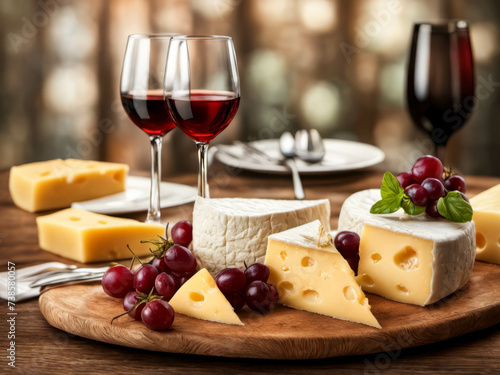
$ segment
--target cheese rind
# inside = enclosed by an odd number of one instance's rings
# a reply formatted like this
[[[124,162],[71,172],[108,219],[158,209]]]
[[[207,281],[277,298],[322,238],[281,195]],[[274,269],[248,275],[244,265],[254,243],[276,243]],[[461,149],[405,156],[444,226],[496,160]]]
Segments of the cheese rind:
[[[372,189],[352,194],[343,204],[339,218],[339,230],[350,230],[358,233],[361,237],[358,279],[363,289],[400,302],[416,304],[423,306],[436,302],[454,292],[465,284],[468,280],[473,268],[475,253],[475,227],[473,222],[455,223],[442,219],[432,219],[424,215],[410,216],[401,211],[388,215],[374,215],[369,213],[370,207],[380,199],[380,190]],[[419,286],[419,291],[408,288],[409,284]],[[418,261],[419,267],[411,266],[414,261]],[[386,285],[389,279],[391,291]],[[399,293],[393,293],[395,289],[399,289]],[[374,228],[367,231],[367,226]],[[402,273],[403,268],[408,268]]]
[[[471,198],[470,202],[473,208],[473,220],[476,226],[476,259],[483,261],[500,264],[500,184],[499,184]]]
[[[279,302],[283,305],[332,317],[353,322],[361,323],[378,328],[382,328],[371,312],[368,300],[354,278],[354,273],[346,261],[331,243],[330,239],[322,240],[319,235],[320,221],[315,221],[280,233],[269,235],[265,264],[269,266],[270,272],[269,282],[276,286],[279,292]]]
[[[42,249],[70,259],[85,263],[131,258],[133,254],[126,248],[129,244],[137,256],[145,256],[151,254],[149,250],[150,245],[146,243],[141,243],[142,240],[157,239],[158,235],[164,236],[165,228],[162,224],[143,223],[130,219],[117,218],[73,208],[69,208],[46,216],[41,216],[36,219],[38,228],[39,244]]]
[[[267,246],[267,237],[271,234],[283,231],[318,219],[329,230],[330,204],[327,199],[308,201],[260,199],[227,198],[219,199],[206,199],[198,197],[195,202],[193,214],[193,251],[200,265],[214,275],[221,270],[228,267],[244,268],[244,261],[249,265],[264,258]]]
[[[126,164],[70,159],[56,159],[48,161],[31,163],[12,167],[10,171],[9,188],[12,199],[17,206],[30,212],[36,212],[45,210],[69,207],[73,202],[82,201],[120,192],[125,190],[125,181],[129,168]]]
[[[206,269],[201,269],[187,281],[182,285],[169,302],[176,312],[190,317],[222,323],[240,325],[244,325],[241,321],[228,300],[224,297],[223,293],[219,290],[214,279]]]

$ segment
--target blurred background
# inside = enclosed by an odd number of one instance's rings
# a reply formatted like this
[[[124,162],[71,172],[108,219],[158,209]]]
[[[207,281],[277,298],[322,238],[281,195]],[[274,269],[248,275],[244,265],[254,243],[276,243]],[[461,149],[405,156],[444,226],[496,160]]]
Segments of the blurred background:
[[[0,5],[0,105],[0,169],[31,161],[71,157],[128,163],[133,170],[150,170],[149,138],[129,120],[122,107],[119,96],[119,81],[128,34],[166,32],[197,34],[225,34],[233,37],[239,64],[242,97],[239,111],[233,122],[213,143],[230,143],[236,139],[247,141],[278,137],[285,130],[314,127],[325,137],[354,140],[376,145],[386,153],[386,161],[379,168],[397,172],[408,168],[417,157],[433,152],[433,146],[428,136],[413,126],[405,107],[406,70],[413,22],[463,18],[469,21],[476,69],[477,85],[481,85],[482,95],[470,121],[453,135],[447,147],[451,164],[463,174],[500,176],[500,125],[500,58],[499,54],[500,2],[493,0],[214,0],[1,0]],[[191,140],[177,129],[164,139],[163,176],[197,171],[195,148]]]

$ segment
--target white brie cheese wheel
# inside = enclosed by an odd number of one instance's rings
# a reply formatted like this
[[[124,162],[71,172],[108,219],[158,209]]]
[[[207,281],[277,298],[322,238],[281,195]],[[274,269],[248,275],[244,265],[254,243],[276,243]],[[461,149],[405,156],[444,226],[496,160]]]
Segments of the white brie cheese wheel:
[[[474,266],[475,250],[475,229],[474,222],[454,223],[444,219],[433,219],[425,215],[411,216],[406,214],[401,210],[393,214],[383,215],[370,214],[370,208],[377,201],[381,199],[380,190],[372,189],[358,192],[347,198],[342,207],[339,219],[339,231],[346,230],[353,231],[361,235],[360,256],[358,280],[365,291],[371,292],[397,301],[425,306],[446,297],[460,288],[467,282]]]
[[[318,219],[326,229],[330,230],[330,204],[328,199],[316,200],[283,200],[234,198],[206,199],[198,196],[194,204],[193,218],[193,237],[192,246],[199,265],[214,274],[227,267],[233,267],[244,268],[244,262],[249,265],[257,261],[263,261],[267,246],[267,237],[271,234],[283,231]]]

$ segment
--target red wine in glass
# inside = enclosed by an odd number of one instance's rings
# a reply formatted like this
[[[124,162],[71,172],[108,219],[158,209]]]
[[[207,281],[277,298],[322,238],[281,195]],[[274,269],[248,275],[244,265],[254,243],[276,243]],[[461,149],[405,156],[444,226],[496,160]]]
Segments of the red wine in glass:
[[[407,93],[407,99],[409,111],[414,124],[428,133],[435,146],[439,158],[445,163],[445,147],[451,135],[466,123],[475,107],[475,81],[472,52],[468,26],[464,20],[436,24],[426,23],[416,24],[414,28],[408,70]]]
[[[175,99],[167,97],[166,101],[172,117],[179,128],[192,139],[198,142],[208,143],[212,140],[229,125],[236,113],[239,105],[240,97],[230,92],[222,92],[202,90],[192,90],[188,98]]]
[[[133,93],[121,93],[121,98],[122,104],[129,117],[133,122],[137,126],[146,133],[151,136],[163,136],[176,127],[168,113],[163,96],[163,89],[158,90],[149,90],[139,94]]]

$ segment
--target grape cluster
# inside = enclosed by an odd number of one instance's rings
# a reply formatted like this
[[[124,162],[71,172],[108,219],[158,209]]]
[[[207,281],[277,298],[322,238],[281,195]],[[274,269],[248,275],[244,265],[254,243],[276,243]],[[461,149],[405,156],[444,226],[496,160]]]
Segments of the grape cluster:
[[[219,272],[215,279],[217,286],[231,304],[235,311],[241,310],[246,303],[249,308],[263,314],[270,312],[273,305],[279,301],[279,294],[275,286],[267,283],[270,273],[269,267],[261,263],[255,263],[247,267],[245,272],[238,268],[227,268]]]
[[[335,236],[334,240],[334,244],[336,248],[340,253],[344,257],[355,274],[357,274],[359,261],[360,257],[359,256],[360,236],[356,233],[351,231],[341,231]]]
[[[465,181],[461,176],[455,175],[448,176],[444,180],[444,169],[442,163],[438,158],[428,155],[418,158],[414,164],[410,172],[405,172],[399,173],[396,177],[405,193],[416,206],[425,206],[427,215],[435,218],[442,217],[438,211],[437,205],[439,198],[444,197],[451,191],[459,191],[465,201],[469,202],[465,195],[466,189],[466,185]]]
[[[192,224],[187,221],[180,221],[174,225],[171,231],[172,242],[165,238],[158,242],[150,242],[158,245],[158,250],[154,252],[155,256],[149,263],[143,263],[135,273],[123,265],[116,265],[106,271],[101,282],[104,292],[113,298],[123,298],[123,307],[129,316],[137,320],[141,320],[145,326],[153,330],[164,330],[169,328],[174,320],[175,312],[168,302],[179,288],[196,272],[197,262],[192,252],[187,248],[192,240]]]

